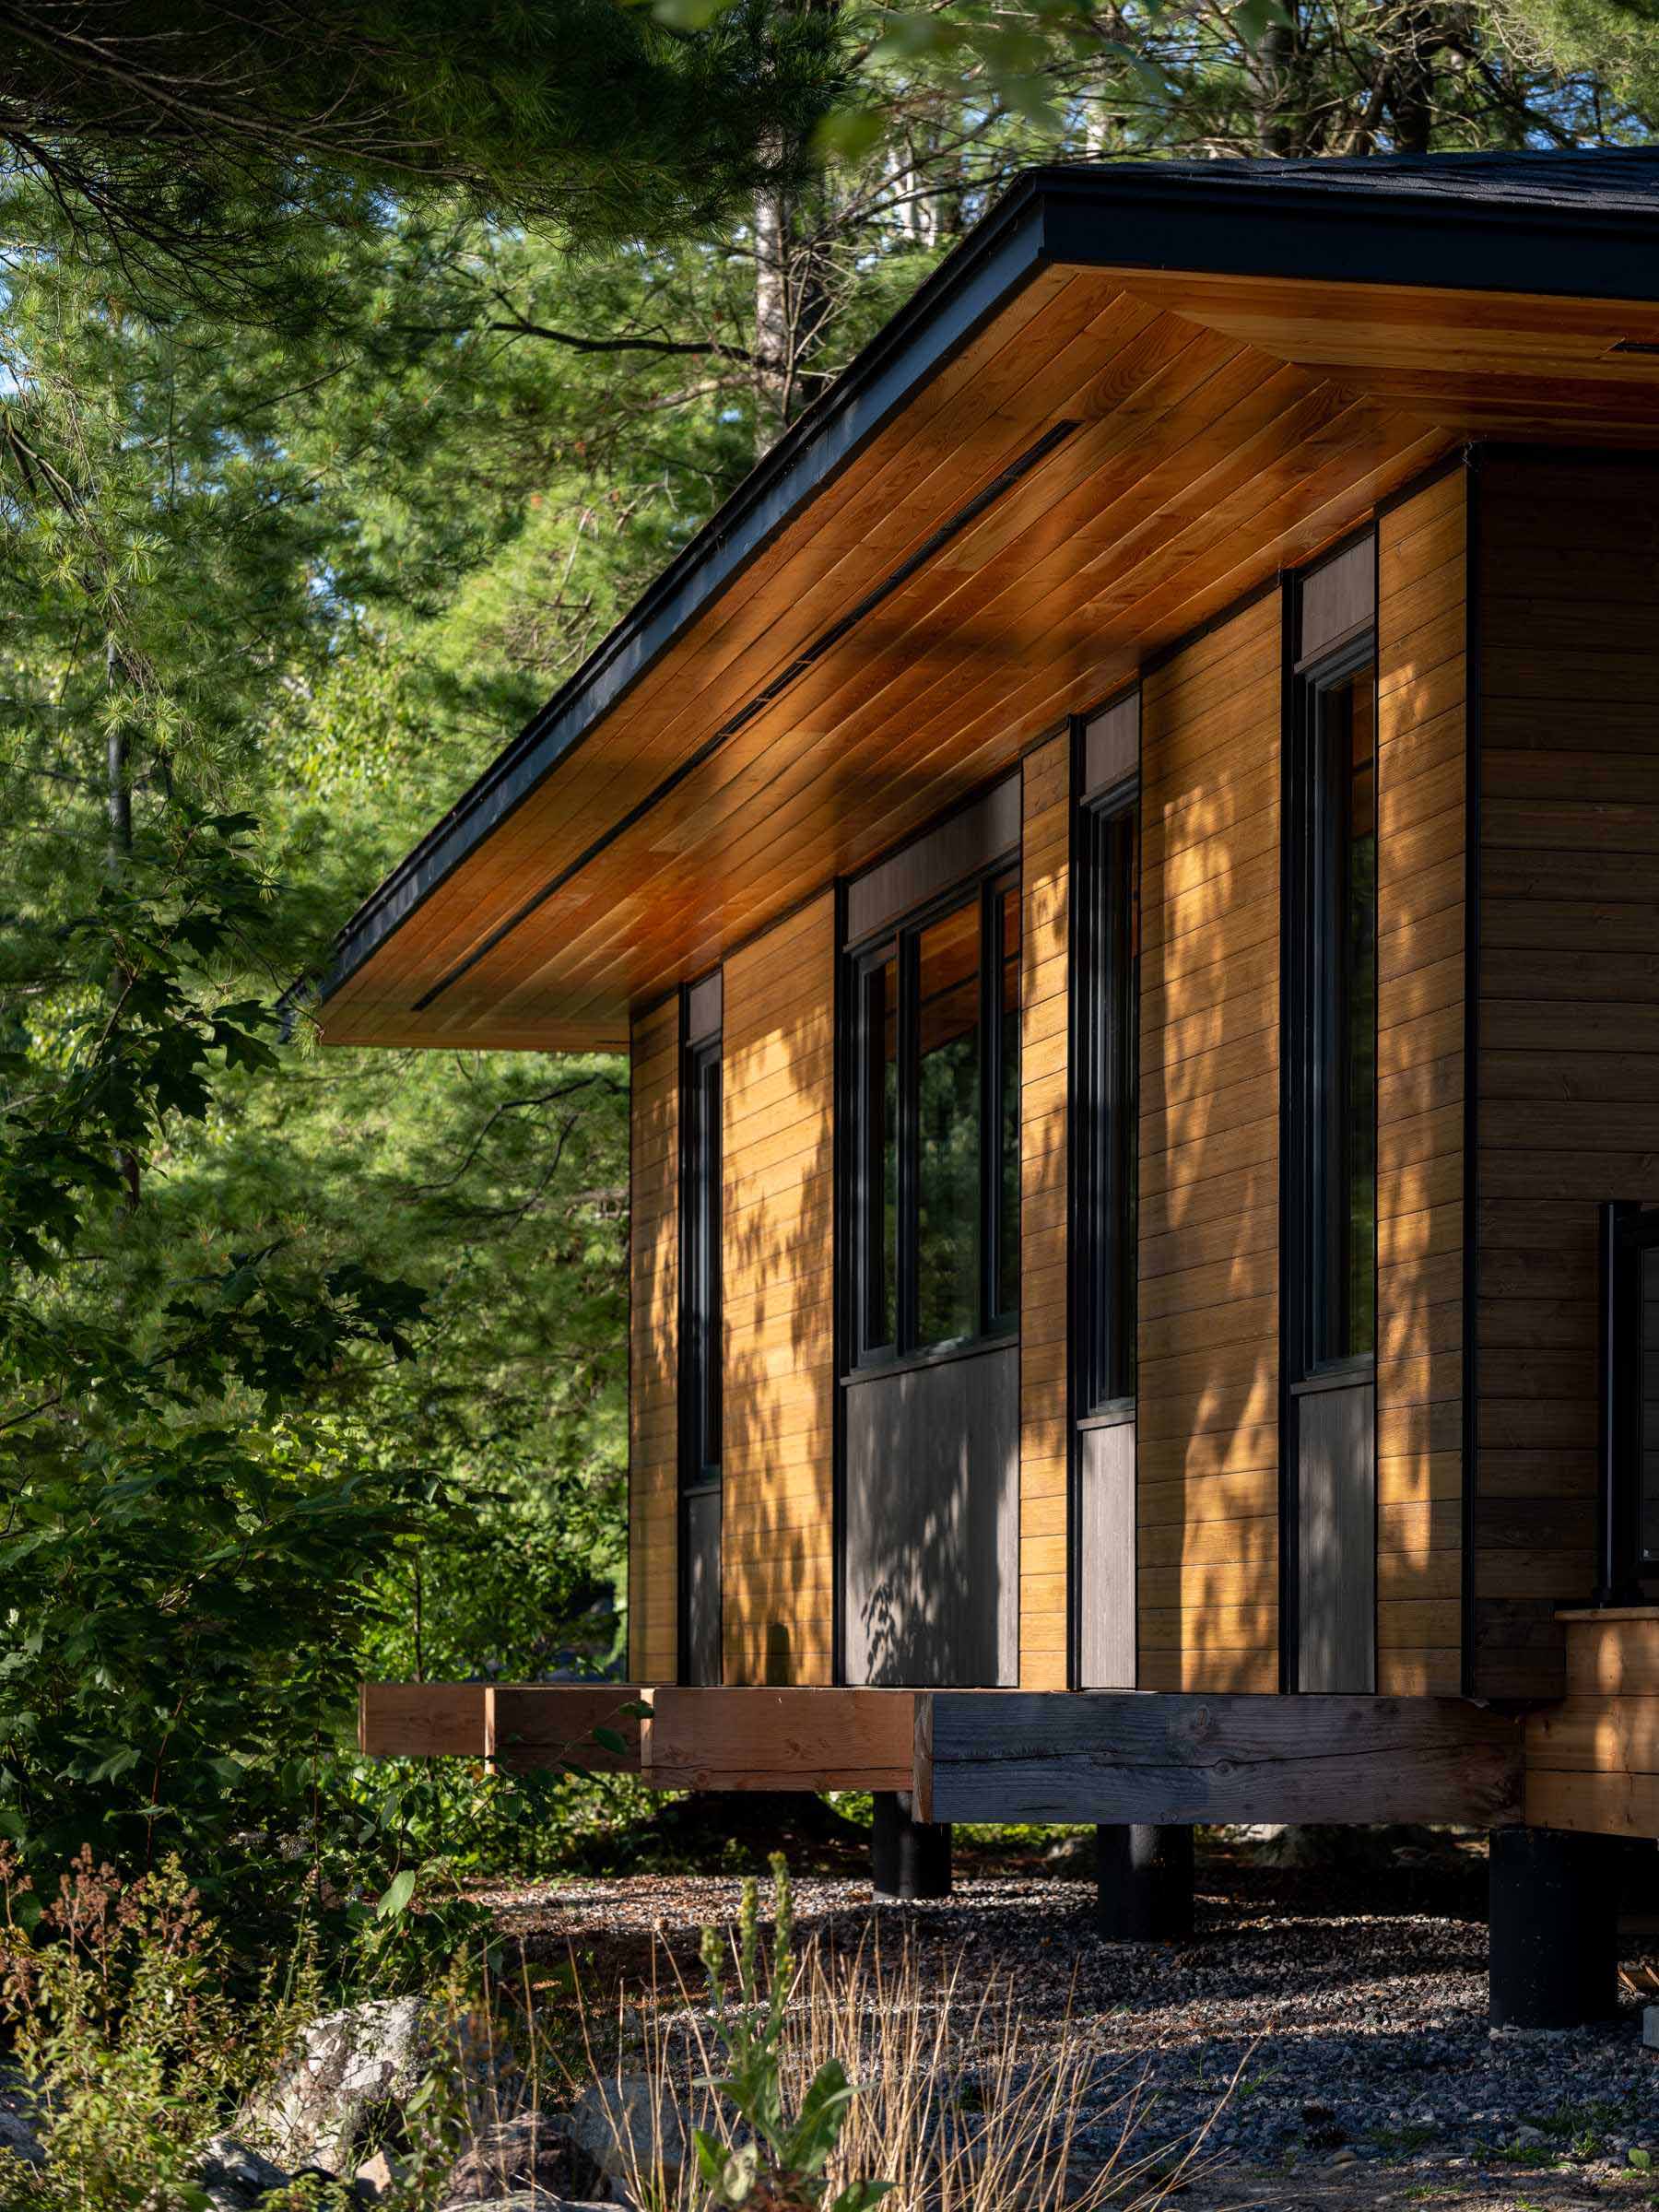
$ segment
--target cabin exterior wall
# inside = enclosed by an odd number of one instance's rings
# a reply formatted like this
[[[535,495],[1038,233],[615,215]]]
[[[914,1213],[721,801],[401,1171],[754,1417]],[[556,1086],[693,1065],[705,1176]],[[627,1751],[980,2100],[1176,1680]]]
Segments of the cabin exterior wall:
[[[1456,1694],[1462,1684],[1465,1272],[1465,907],[1468,751],[1466,563],[1468,476],[1459,468],[1381,517],[1378,547],[1378,1008],[1377,1689],[1400,1695]]]
[[[1078,1679],[1079,1614],[1108,1603],[1125,1688],[1272,1692],[1285,1685],[1286,1477],[1281,1446],[1284,723],[1289,700],[1285,594],[1257,595],[1147,670],[1141,688],[1137,1395],[1122,1445],[1124,1535],[1111,1590],[1077,1586],[1072,1365],[1073,864],[1077,746],[1069,727],[1029,748],[1020,766],[1020,1331],[1018,1340],[1018,1683],[1054,1690]],[[1467,867],[1466,472],[1456,468],[1394,505],[1376,520],[1379,860],[1375,1688],[1398,1696],[1456,1692],[1464,1681],[1465,887]],[[837,1668],[835,1517],[839,1335],[836,1324],[837,897],[829,885],[784,921],[728,956],[723,972],[723,1675],[726,1685],[827,1685]],[[679,1002],[635,1021],[630,1458],[630,1672],[641,1683],[675,1679],[677,1646]]]
[[[833,892],[826,892],[728,959],[724,969],[724,1434],[723,1569],[724,1680],[735,1685],[823,1685],[833,1679],[834,1199],[833,1180],[835,926]]]
[[[1477,471],[1476,540],[1480,732],[1478,969],[1477,1464],[1474,1500],[1472,1688],[1487,1696],[1555,1698],[1563,1694],[1565,1634],[1556,1608],[1586,1600],[1594,1583],[1598,1414],[1597,1205],[1611,1198],[1659,1203],[1659,761],[1653,740],[1659,648],[1653,611],[1659,577],[1659,465],[1644,455],[1489,452]]]
[[[632,1023],[630,1057],[629,1430],[629,1674],[637,1683],[673,1683],[677,1672],[677,1522],[679,1464],[678,1404],[680,1022],[677,998],[643,1013]]]
[[[1064,1689],[1068,1684],[1068,1116],[1072,750],[1069,731],[1051,738],[1026,755],[1022,775],[1022,974],[1020,1018],[1020,1296],[1018,1683],[1026,1688]]]

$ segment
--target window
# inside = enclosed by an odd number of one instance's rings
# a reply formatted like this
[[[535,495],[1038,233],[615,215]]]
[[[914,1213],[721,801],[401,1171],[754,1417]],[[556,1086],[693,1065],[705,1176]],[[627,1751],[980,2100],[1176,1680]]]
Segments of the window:
[[[688,1118],[686,1166],[684,1261],[686,1274],[682,1304],[686,1413],[682,1483],[688,1491],[720,1482],[722,1449],[721,1111],[721,1048],[718,1037],[691,1049],[688,1054],[685,1105]]]
[[[1137,822],[1135,806],[1107,800],[1081,810],[1077,847],[1077,901],[1076,912],[1077,1072],[1075,1090],[1077,1201],[1078,1232],[1077,1388],[1078,1411],[1086,1415],[1134,1397],[1135,1386],[1138,953]]]
[[[1020,912],[1018,877],[1002,875],[908,923],[853,957],[855,1190],[853,1303],[857,1359],[866,1361],[955,1344],[1013,1327],[1018,1308],[1018,1053]]]
[[[1297,675],[1290,846],[1294,968],[1289,1073],[1293,1090],[1293,1165],[1300,1210],[1292,1293],[1299,1333],[1298,1362],[1304,1375],[1366,1361],[1374,1356],[1376,1318],[1376,1218],[1377,850],[1374,644],[1369,633]]]
[[[722,1182],[722,1065],[720,1034],[707,1032],[707,1018],[721,989],[718,974],[686,994],[687,1028],[697,1018],[704,1033],[688,1036],[682,1055],[680,1470],[677,1557],[678,1679],[685,1684],[715,1685],[722,1679],[721,1591],[723,1404]]]

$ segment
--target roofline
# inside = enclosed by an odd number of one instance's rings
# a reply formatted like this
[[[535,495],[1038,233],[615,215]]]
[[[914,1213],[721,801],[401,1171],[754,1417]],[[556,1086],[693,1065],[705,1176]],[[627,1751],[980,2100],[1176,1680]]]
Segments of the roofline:
[[[1493,157],[1446,155],[1400,168],[1424,179],[1421,189],[1378,189],[1381,176],[1401,172],[1385,157],[1303,163],[1217,161],[1214,179],[1164,162],[1040,168],[1028,171],[777,442],[538,713],[354,912],[338,933],[323,997],[335,993],[580,744],[682,632],[982,325],[1050,265],[1139,268],[1627,300],[1653,300],[1655,216],[1631,206],[1577,206],[1507,196],[1447,195],[1434,179],[1465,164],[1489,169]],[[1539,250],[1548,233],[1571,243],[1571,257],[1552,265]],[[1580,159],[1621,166],[1618,149]],[[1132,222],[1116,229],[1109,218],[1120,205]],[[1524,178],[1530,157],[1510,157]]]

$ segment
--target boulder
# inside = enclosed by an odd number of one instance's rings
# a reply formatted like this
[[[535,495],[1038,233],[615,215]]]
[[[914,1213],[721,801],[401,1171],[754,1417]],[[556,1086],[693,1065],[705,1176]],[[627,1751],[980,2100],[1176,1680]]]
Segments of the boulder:
[[[447,2202],[484,2205],[516,2192],[537,2190],[564,2202],[585,2203],[609,2196],[606,2170],[575,2135],[569,2115],[526,2111],[483,2132],[451,2171],[442,2192]]]
[[[218,2212],[251,2212],[266,2194],[288,2185],[291,2175],[234,2136],[227,2134],[215,2136],[205,2145],[195,2171],[195,2182]]]
[[[275,2082],[250,2100],[238,2118],[238,2133],[262,2144],[291,2169],[313,2165],[335,2174],[350,2174],[384,2142],[397,2138],[402,2107],[413,2094],[434,2054],[423,2002],[418,1996],[369,2001],[324,2016],[310,2026]]]
[[[0,2068],[0,2154],[9,2153],[14,2159],[35,2167],[45,2163],[35,2119],[34,2099],[22,2076],[12,2070]]]
[[[610,2181],[629,2191],[637,2177],[651,2181],[660,2161],[664,2186],[672,2192],[681,2168],[695,2159],[689,2123],[665,2087],[642,2075],[587,2087],[560,2124]]]
[[[449,2202],[441,2206],[440,2212],[615,2212],[615,2206],[594,2206],[565,2198],[538,2187],[482,2200],[472,2199]]]

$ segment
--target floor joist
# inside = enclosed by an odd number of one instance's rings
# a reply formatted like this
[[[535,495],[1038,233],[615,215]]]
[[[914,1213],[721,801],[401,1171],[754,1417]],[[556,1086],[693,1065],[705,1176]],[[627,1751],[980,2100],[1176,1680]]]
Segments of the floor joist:
[[[643,1778],[663,1789],[814,1792],[832,1789],[909,1790],[912,1785],[916,1692],[863,1688],[664,1688],[653,1691],[652,1716],[644,1734]]]
[[[1438,1820],[1492,1828],[1522,1818],[1523,1730],[1518,1719],[1453,1698],[1085,1692],[1062,1695],[1014,1692],[925,1692],[918,1700],[915,1785],[917,1817],[930,1820],[1136,1823],[1290,1822],[1352,1824]]]
[[[595,1772],[641,1771],[641,1717],[636,1709],[652,1695],[632,1685],[609,1683],[532,1685],[366,1683],[359,1686],[359,1747],[366,1756],[468,1756],[512,1772],[570,1763]],[[600,1730],[622,1739],[621,1753],[596,1738]]]

